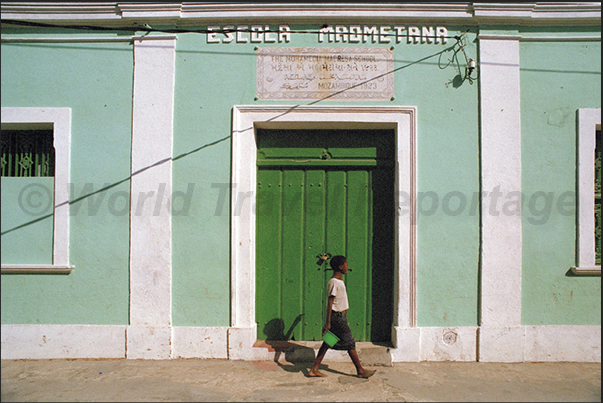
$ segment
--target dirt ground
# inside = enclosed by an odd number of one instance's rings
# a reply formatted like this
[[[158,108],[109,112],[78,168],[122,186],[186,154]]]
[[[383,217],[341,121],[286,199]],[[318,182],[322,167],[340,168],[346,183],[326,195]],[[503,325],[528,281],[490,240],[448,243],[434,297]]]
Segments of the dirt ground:
[[[170,401],[174,402],[281,401],[309,401],[450,402],[601,402],[601,363],[520,363],[514,364],[463,362],[440,362],[396,363],[392,366],[375,366],[366,368],[378,370],[370,379],[357,379],[352,363],[341,362],[324,362],[320,370],[329,376],[325,378],[311,378],[306,375],[313,362],[236,361],[208,359],[140,360],[115,359],[52,359],[48,360],[1,360],[1,402],[81,402]]]

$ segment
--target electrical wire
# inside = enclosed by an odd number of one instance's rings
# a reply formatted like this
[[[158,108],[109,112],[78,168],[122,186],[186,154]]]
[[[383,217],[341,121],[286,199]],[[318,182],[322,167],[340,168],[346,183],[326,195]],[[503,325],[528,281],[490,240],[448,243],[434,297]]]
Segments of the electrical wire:
[[[443,53],[441,53],[438,61],[438,65],[440,69],[444,69],[456,62],[456,67],[461,75],[461,69],[460,64],[461,64],[458,60],[458,55],[460,51],[465,59],[466,64],[465,71],[461,78],[461,82],[467,80],[471,85],[477,79],[479,78],[479,70],[478,72],[478,76],[474,78],[471,76],[476,67],[475,63],[473,59],[468,57],[465,51],[466,46],[464,33],[457,38],[457,42],[452,56],[449,60],[447,64],[442,67],[441,64],[441,57]]]
[[[279,30],[264,29],[261,31],[245,28],[240,25],[233,29],[222,28],[220,29],[193,29],[171,28],[154,28],[147,24],[142,24],[137,26],[107,27],[88,25],[62,25],[28,21],[5,19],[1,19],[0,23],[5,24],[33,27],[60,28],[79,30],[114,31],[138,31],[170,33],[186,33],[215,34],[250,33],[284,33]],[[349,35],[352,33],[324,31],[332,26],[324,24],[319,30],[289,30],[284,32],[288,33],[303,34],[312,34],[316,35],[320,34]],[[453,39],[459,39],[459,35],[450,36],[444,35],[422,35],[420,37],[434,39],[440,38]],[[399,34],[391,33],[377,34],[384,37],[397,37]],[[359,33],[358,35],[373,35],[371,34]],[[409,37],[418,37],[415,35],[409,35]],[[470,30],[466,30],[462,35]]]

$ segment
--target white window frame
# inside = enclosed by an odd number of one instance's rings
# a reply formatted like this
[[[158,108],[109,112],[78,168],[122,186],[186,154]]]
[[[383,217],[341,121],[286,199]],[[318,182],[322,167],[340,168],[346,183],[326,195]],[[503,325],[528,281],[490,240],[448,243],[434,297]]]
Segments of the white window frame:
[[[1,273],[70,273],[74,268],[69,262],[69,206],[70,158],[71,121],[71,108],[64,107],[54,108],[22,107],[1,107],[1,130],[19,130],[52,129],[55,152],[54,197],[55,202],[54,209],[53,242],[53,264],[1,264]]]
[[[595,243],[594,230],[595,226],[594,211],[594,152],[596,144],[596,131],[601,129],[601,108],[586,108],[578,110],[578,203],[577,258],[577,266],[570,268],[575,275],[601,275],[601,266],[595,266]]]

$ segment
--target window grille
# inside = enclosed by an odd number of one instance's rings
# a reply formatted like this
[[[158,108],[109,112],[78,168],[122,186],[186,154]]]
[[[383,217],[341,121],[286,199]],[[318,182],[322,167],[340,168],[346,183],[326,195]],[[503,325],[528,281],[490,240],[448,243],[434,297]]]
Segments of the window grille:
[[[1,149],[2,153],[1,166],[1,175],[4,177],[53,177],[55,174],[55,150],[53,144],[53,130],[1,130]]]
[[[595,217],[595,261],[596,265],[601,265],[601,131],[597,129],[596,136],[595,161],[595,207],[594,211]]]

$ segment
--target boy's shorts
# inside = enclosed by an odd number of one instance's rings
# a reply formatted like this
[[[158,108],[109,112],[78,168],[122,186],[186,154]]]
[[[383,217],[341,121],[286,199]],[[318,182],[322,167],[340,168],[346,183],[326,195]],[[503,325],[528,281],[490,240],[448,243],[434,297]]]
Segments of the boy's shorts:
[[[345,350],[347,351],[355,349],[355,340],[353,336],[347,320],[347,312],[332,311],[331,316],[331,326],[330,331],[336,335],[340,339],[332,348],[336,350]]]

